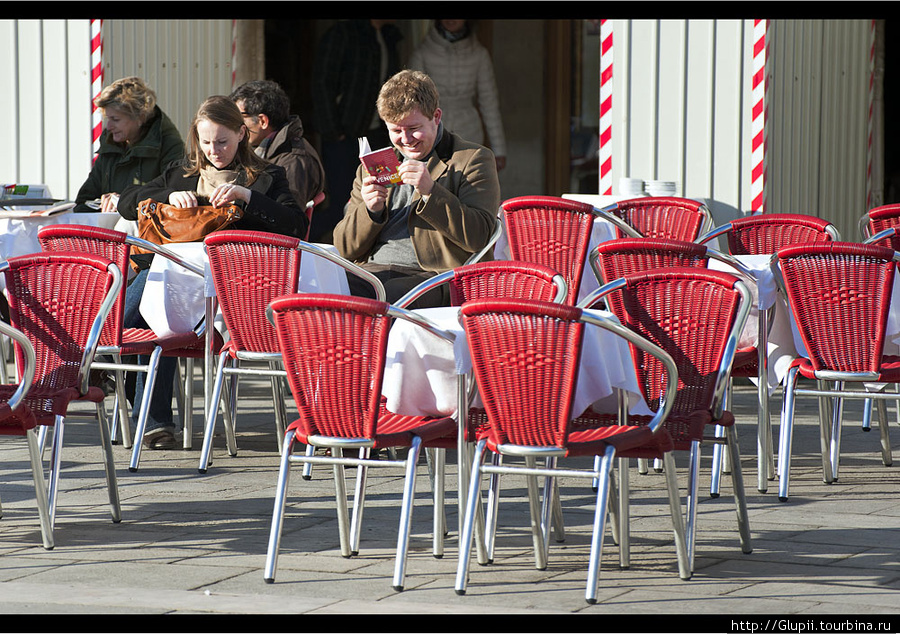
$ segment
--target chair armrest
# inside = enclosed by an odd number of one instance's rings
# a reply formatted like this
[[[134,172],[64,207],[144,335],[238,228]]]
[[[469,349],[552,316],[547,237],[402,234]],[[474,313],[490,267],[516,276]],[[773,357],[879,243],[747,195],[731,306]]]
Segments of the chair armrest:
[[[378,301],[386,301],[386,292],[383,285],[379,279],[373,274],[343,257],[333,253],[314,244],[304,241],[300,241],[297,248],[302,251],[308,252],[328,260],[343,268],[347,271],[367,281],[374,288]]]

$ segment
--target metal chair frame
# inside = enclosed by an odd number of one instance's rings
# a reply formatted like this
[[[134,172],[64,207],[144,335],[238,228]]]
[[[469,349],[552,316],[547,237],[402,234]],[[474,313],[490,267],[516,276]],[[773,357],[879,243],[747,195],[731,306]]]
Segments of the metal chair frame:
[[[796,398],[802,396],[816,396],[819,400],[820,441],[822,454],[823,482],[830,483],[838,480],[843,400],[848,398],[882,403],[887,400],[897,400],[897,394],[845,389],[847,383],[897,383],[892,380],[881,376],[883,368],[860,371],[850,371],[837,368],[817,368],[811,357],[805,357],[813,371],[801,367],[802,360],[794,361],[784,381],[784,399],[782,408],[778,458],[779,500],[785,503],[789,497],[789,482],[793,433],[793,417]],[[860,297],[888,304],[876,333],[866,333],[866,338],[880,337],[883,343],[883,332],[896,265],[900,262],[900,254],[892,249],[875,245],[879,238],[876,233],[867,244],[839,242],[831,244],[829,252],[809,245],[805,254],[800,246],[781,249],[772,259],[771,266],[780,290],[791,300],[797,301],[801,297],[784,278],[781,266],[784,259],[808,257],[825,258],[834,254],[852,258],[854,262],[867,259],[886,263],[884,277],[869,281],[873,284]],[[887,420],[883,414],[880,421],[880,435],[882,460],[886,467],[891,465],[892,459]],[[816,388],[804,388],[796,387],[800,373],[816,381]],[[829,323],[832,331],[841,328],[838,318],[832,315]],[[814,333],[807,334],[802,327],[798,329],[807,345]],[[848,292],[858,292],[848,280],[843,289]],[[828,388],[829,382],[833,382],[834,388]],[[791,301],[792,311],[797,309]]]
[[[416,476],[416,465],[422,448],[429,446],[430,441],[422,439],[414,433],[406,460],[372,460],[368,455],[375,442],[375,438],[355,438],[311,434],[306,437],[309,447],[328,447],[332,449],[332,456],[318,456],[308,452],[293,454],[297,434],[291,425],[284,438],[264,574],[264,580],[268,583],[274,582],[281,537],[291,463],[331,465],[334,469],[339,533],[342,556],[349,557],[359,553],[359,548],[367,472],[370,467],[389,468],[403,468],[405,479],[392,587],[401,592],[404,586]],[[287,351],[281,330],[288,327],[279,325],[278,312],[292,310],[297,299],[328,309],[353,309],[354,303],[367,305],[362,310],[388,320],[405,319],[421,327],[452,344],[456,335],[441,329],[424,317],[379,301],[324,294],[310,295],[296,294],[275,299],[267,311],[279,334],[283,350]],[[435,557],[443,556],[444,520],[444,448],[435,450],[435,468],[433,553]],[[351,518],[346,505],[346,488],[343,466],[357,466],[356,490]],[[427,419],[423,417],[404,417],[384,411],[383,415],[391,419],[406,418],[417,421],[451,421],[453,434],[457,434],[458,423],[452,416],[441,419]],[[359,458],[343,457],[344,449],[359,450]],[[383,348],[380,357],[374,360],[383,374],[385,358]]]
[[[142,440],[161,356],[183,356],[187,358],[187,369],[182,381],[178,381],[182,399],[180,403],[184,428],[183,445],[186,450],[192,446],[193,426],[193,357],[201,354],[189,348],[194,345],[203,344],[204,372],[204,401],[208,404],[213,349],[217,347],[217,334],[214,328],[207,328],[206,324],[211,324],[214,312],[211,303],[207,302],[205,318],[191,332],[184,335],[160,338],[148,330],[134,340],[153,345],[147,363],[123,363],[121,346],[115,345],[100,345],[96,354],[113,356],[113,362],[95,360],[91,367],[95,369],[111,370],[115,373],[116,387],[116,406],[113,411],[112,438],[116,437],[116,428],[121,428],[124,447],[133,449],[128,471],[137,472],[142,446]],[[127,264],[132,247],[139,247],[168,259],[201,278],[205,277],[205,271],[168,248],[119,231],[78,225],[50,225],[39,230],[38,237],[45,251],[53,251],[53,241],[77,240],[82,247],[86,242],[96,245],[107,244],[116,249],[125,247],[115,255]],[[143,372],[147,374],[144,391],[146,398],[142,399],[135,432],[137,442],[132,442],[127,401],[124,388],[124,371]],[[126,330],[123,326],[122,332],[113,336],[121,339]],[[125,291],[123,287],[119,300],[124,303]],[[104,249],[98,247],[94,252],[103,254]]]
[[[748,286],[740,277],[723,272],[691,268],[671,268],[629,275],[603,285],[578,304],[583,307],[590,307],[608,295],[628,289],[631,284],[644,281],[668,283],[676,280],[710,276],[706,283],[721,285],[730,284],[739,297],[738,303],[727,335],[712,390],[710,409],[712,423],[719,432],[718,423],[725,413],[725,396],[730,383],[730,374],[739,338],[750,312],[751,296]],[[724,428],[724,438],[718,434],[690,440],[690,461],[687,498],[687,544],[690,569],[693,571],[696,535],[696,525],[701,447],[703,443],[725,444],[728,449],[732,464],[732,484],[742,553],[752,552],[749,519],[745,496],[737,435],[733,424]],[[622,528],[624,543],[628,544],[627,523]],[[675,412],[675,415],[685,416],[690,412]],[[676,349],[676,342],[672,342],[670,349]],[[674,413],[669,413],[668,421],[672,419]],[[619,497],[628,497],[624,491]],[[723,281],[716,281],[716,276]]]
[[[571,453],[578,454],[574,433],[570,428],[568,442],[562,440],[560,445],[538,445],[489,442],[491,434],[478,440],[473,461],[455,585],[456,594],[466,594],[469,573],[468,569],[473,538],[479,519],[481,476],[487,474],[496,477],[506,474],[526,475],[536,569],[546,569],[548,559],[548,530],[551,523],[549,503],[539,507],[536,477],[543,477],[555,482],[559,476],[599,480],[595,510],[585,600],[591,604],[596,602],[605,523],[608,509],[615,494],[611,486],[612,470],[617,453],[617,439],[602,443],[600,448],[594,440],[590,451],[601,451],[599,465],[589,469],[558,469],[557,461]],[[580,339],[584,324],[610,331],[659,359],[667,369],[667,387],[661,399],[659,408],[648,425],[649,436],[645,435],[643,440],[664,432],[663,423],[670,411],[676,393],[678,372],[674,362],[666,352],[612,319],[604,318],[575,307],[529,300],[483,300],[469,302],[462,307],[462,320],[473,356],[473,364],[478,382],[487,387],[494,399],[508,394],[502,386],[492,386],[493,380],[489,373],[482,370],[482,363],[496,363],[496,358],[480,360],[481,343],[470,327],[469,318],[481,313],[522,314],[531,319],[550,319],[564,321],[579,329],[576,336]],[[684,579],[691,578],[680,499],[678,494],[674,460],[668,450],[665,455],[669,499],[680,576]],[[488,448],[495,454],[523,458],[526,464],[484,463]],[[566,411],[554,411],[552,418],[559,420],[566,415],[572,421],[571,405],[572,391],[568,390],[568,396],[557,404]],[[574,369],[568,377],[573,384],[577,375],[578,355],[573,352]],[[636,429],[622,427],[619,438],[624,439]],[[546,461],[546,467],[537,467],[538,458]],[[544,353],[537,341],[534,350]],[[495,416],[488,407],[489,417]],[[490,356],[494,351],[483,353]]]
[[[779,248],[795,242],[801,234],[825,236],[831,241],[839,241],[841,237],[836,227],[831,223],[814,216],[789,213],[770,213],[743,217],[713,229],[697,239],[698,243],[705,244],[722,236],[727,237],[730,255],[770,255]],[[768,482],[776,478],[772,434],[771,416],[767,383],[768,371],[767,340],[774,318],[775,306],[759,314],[759,330],[757,370],[758,392],[757,476],[757,489],[761,492],[768,492]],[[718,475],[722,470],[722,461],[717,455],[714,459],[714,470],[713,491],[717,493]],[[748,241],[736,239],[736,234],[744,235],[750,231],[754,232],[756,240],[748,249]],[[785,230],[789,232],[787,237],[783,234]],[[758,240],[763,240],[766,244],[760,244]]]
[[[220,403],[224,411],[226,444],[229,455],[237,456],[235,427],[237,380],[240,376],[265,376],[271,379],[275,409],[277,435],[280,452],[285,429],[285,417],[284,398],[280,380],[287,375],[282,366],[282,355],[276,344],[275,349],[268,351],[252,351],[226,346],[219,353],[211,395],[207,410],[201,454],[198,467],[199,473],[206,473],[212,462],[212,444]],[[226,231],[215,232],[210,239],[216,243],[235,241],[242,244],[275,240],[271,248],[291,248],[301,255],[305,253],[324,258],[352,274],[362,278],[372,285],[378,300],[385,301],[385,290],[379,279],[373,274],[345,259],[317,245],[286,236],[254,231]],[[241,367],[241,362],[265,362],[270,368]],[[293,293],[297,290],[298,276],[291,281],[292,288],[283,294]],[[213,271],[213,278],[216,282],[224,275],[225,271]],[[230,320],[228,315],[234,307],[224,306],[227,327]],[[225,376],[231,377],[231,386],[225,388]],[[310,474],[308,469],[304,475],[308,478]],[[216,294],[221,295],[220,288]],[[299,257],[297,265],[299,271]]]
[[[71,400],[81,400],[89,397],[89,368],[97,350],[104,323],[116,300],[124,279],[116,264],[99,256],[63,252],[55,254],[35,254],[16,257],[0,263],[0,274],[7,274],[7,292],[10,297],[10,325],[27,338],[30,346],[21,345],[19,337],[15,337],[18,374],[27,378],[29,361],[35,361],[29,392],[23,399],[33,413],[42,412],[36,423],[45,427],[51,424],[45,421],[52,418],[53,431],[47,497],[46,518],[43,513],[43,493],[37,494],[45,547],[53,548],[52,532],[55,522],[66,414],[59,413],[60,408],[68,409]],[[46,299],[39,312],[32,309],[36,301],[41,302],[41,292],[29,289],[27,306],[16,296],[18,283],[11,283],[14,268],[56,266],[60,263],[75,268],[105,272],[107,289],[90,320],[91,324],[82,344],[74,339],[67,342],[68,349],[81,349],[80,362],[74,385],[53,385],[60,373],[52,372],[46,375],[40,359],[53,358],[55,349],[47,336],[57,322],[54,306],[58,305],[58,293]],[[117,524],[122,518],[108,421],[101,396],[95,401],[112,521]],[[35,450],[40,461],[41,447],[40,439],[34,439],[34,448],[29,435],[29,451],[33,462]],[[57,411],[47,410],[49,400]],[[27,308],[27,318],[22,319],[23,308]],[[41,280],[46,293],[48,281]],[[85,297],[89,289],[79,289]],[[42,351],[46,348],[51,349],[50,355]],[[69,310],[67,314],[83,314]]]

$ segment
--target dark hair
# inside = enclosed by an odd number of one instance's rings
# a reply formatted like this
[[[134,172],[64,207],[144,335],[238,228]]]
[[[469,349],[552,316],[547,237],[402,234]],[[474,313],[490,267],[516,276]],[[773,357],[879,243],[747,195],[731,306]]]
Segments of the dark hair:
[[[188,160],[184,174],[189,175],[197,174],[209,162],[199,145],[197,127],[200,120],[207,120],[222,125],[235,132],[239,132],[244,127],[243,118],[235,103],[225,96],[212,96],[203,102],[197,111],[191,126],[188,138]],[[234,161],[235,168],[243,169],[247,177],[247,184],[254,182],[259,173],[264,170],[269,163],[255,154],[249,143],[249,135],[245,133],[238,146]]]
[[[233,102],[243,101],[244,110],[243,114],[254,116],[265,114],[271,122],[274,128],[279,128],[287,122],[290,116],[290,98],[278,83],[268,80],[252,80],[243,84],[231,93],[230,98]]]

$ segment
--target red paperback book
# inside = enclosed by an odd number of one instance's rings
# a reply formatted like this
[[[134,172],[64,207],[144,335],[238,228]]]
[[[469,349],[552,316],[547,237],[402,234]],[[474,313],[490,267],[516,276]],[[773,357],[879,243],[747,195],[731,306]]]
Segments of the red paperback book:
[[[400,162],[393,148],[387,147],[378,150],[361,154],[360,159],[370,175],[376,178],[377,183],[388,187],[400,182],[401,178],[398,171]]]

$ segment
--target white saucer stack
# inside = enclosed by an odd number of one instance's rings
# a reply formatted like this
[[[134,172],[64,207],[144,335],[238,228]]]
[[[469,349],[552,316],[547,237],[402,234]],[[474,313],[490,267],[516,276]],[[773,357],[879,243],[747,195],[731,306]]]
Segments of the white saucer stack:
[[[666,197],[671,197],[676,196],[677,187],[675,182],[667,181],[652,180],[645,183],[645,191],[649,196]]]
[[[631,196],[636,197],[644,195],[644,181],[641,179],[624,177],[619,179],[619,194],[623,196]]]

